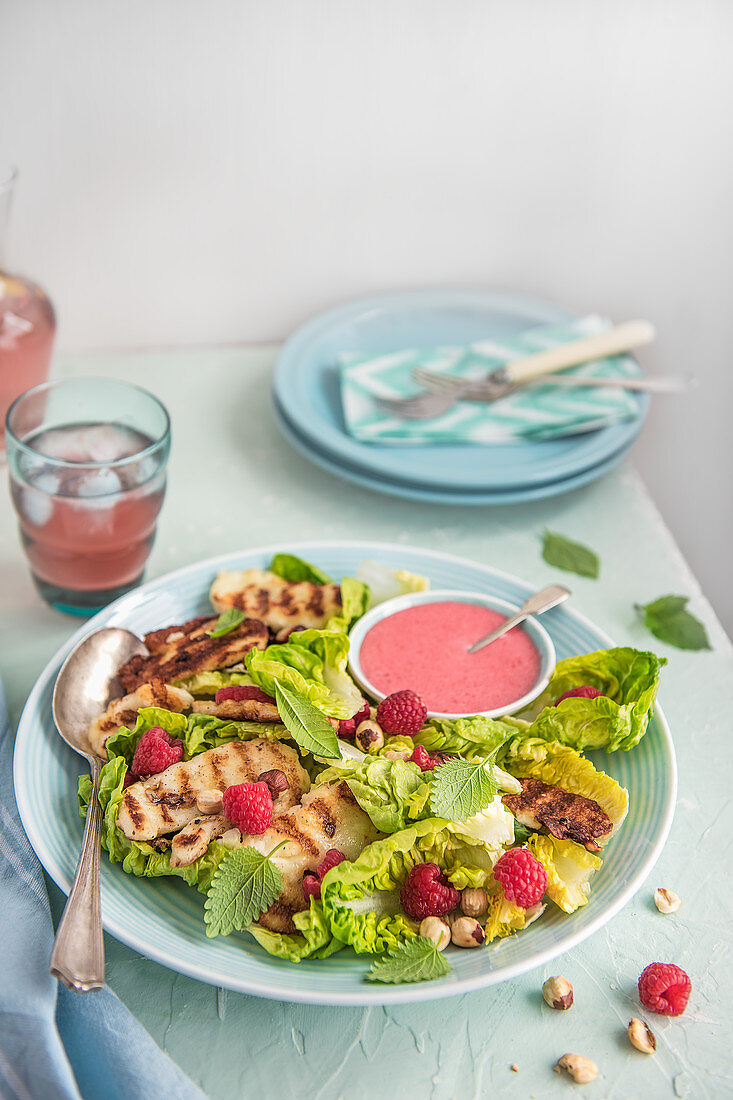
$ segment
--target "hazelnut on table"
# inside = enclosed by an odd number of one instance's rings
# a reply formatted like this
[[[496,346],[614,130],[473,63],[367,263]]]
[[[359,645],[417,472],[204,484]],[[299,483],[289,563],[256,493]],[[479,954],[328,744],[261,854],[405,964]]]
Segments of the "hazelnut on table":
[[[549,1007],[559,1011],[567,1010],[572,1006],[574,998],[573,988],[570,982],[563,976],[553,976],[546,980],[542,987],[542,995]]]

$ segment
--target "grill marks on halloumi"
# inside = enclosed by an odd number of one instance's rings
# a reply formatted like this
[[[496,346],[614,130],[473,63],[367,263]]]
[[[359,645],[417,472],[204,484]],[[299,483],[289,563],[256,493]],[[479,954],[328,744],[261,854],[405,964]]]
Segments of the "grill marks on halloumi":
[[[111,702],[106,711],[91,723],[88,736],[93,751],[100,756],[105,757],[104,746],[108,738],[123,726],[134,728],[136,722],[138,710],[145,707],[158,707],[178,713],[182,713],[191,709],[194,704],[194,699],[187,691],[167,685],[161,679],[154,679],[147,683],[142,684],[133,692]]]
[[[321,585],[306,581],[290,582],[268,571],[252,569],[242,571],[220,572],[209,591],[212,605],[220,613],[231,607],[239,608],[247,615],[264,622],[275,633],[298,626],[309,628],[322,628],[331,616],[339,614],[342,604],[340,585],[330,583]]]
[[[574,840],[585,846],[587,850],[594,852],[601,848],[597,838],[603,838],[612,832],[612,822],[596,801],[567,791],[557,786],[546,784],[537,778],[525,778],[520,780],[523,789],[520,794],[503,796],[502,802],[520,823],[531,829],[545,828],[554,838]]]
[[[296,805],[310,786],[310,778],[300,763],[296,750],[279,742],[259,738],[248,741],[236,741],[202,753],[187,761],[172,765],[163,772],[133,784],[124,791],[116,824],[130,840],[149,841],[160,836],[178,831],[200,816],[196,801],[197,795],[214,789],[223,793],[228,786],[247,781],[256,781],[262,772],[279,768],[286,776],[290,786],[278,797],[277,804],[282,810]]]
[[[193,703],[193,712],[215,716],[221,719],[239,721],[245,720],[276,723],[280,721],[280,716],[274,703],[269,703],[254,699],[247,699],[239,701],[228,699],[220,703],[202,700]]]
[[[256,923],[274,932],[295,932],[294,914],[309,907],[302,890],[303,873],[315,870],[330,848],[337,848],[350,860],[355,860],[364,848],[378,838],[379,834],[366,814],[359,806],[347,784],[343,781],[317,786],[304,796],[301,805],[275,816],[269,829],[263,835],[244,838],[243,844],[268,855],[283,839],[290,842],[272,856],[272,861],[282,873],[283,888],[278,898]]]
[[[135,655],[119,669],[117,677],[125,691],[131,692],[141,684],[155,678],[170,682],[192,673],[227,668],[242,661],[246,653],[255,648],[265,649],[269,640],[269,631],[263,622],[248,617],[233,630],[219,638],[211,638],[205,631],[212,629],[217,620],[210,617],[199,617],[181,625],[175,625],[147,634],[144,640],[150,656]]]

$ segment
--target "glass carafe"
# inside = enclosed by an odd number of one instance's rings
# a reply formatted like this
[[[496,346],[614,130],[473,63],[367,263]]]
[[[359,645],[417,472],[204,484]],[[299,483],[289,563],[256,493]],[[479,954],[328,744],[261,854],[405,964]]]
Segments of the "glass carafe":
[[[6,415],[11,404],[21,393],[47,380],[56,325],[53,307],[44,291],[32,281],[11,271],[7,259],[7,240],[10,209],[16,177],[16,170],[0,168],[0,455],[4,450],[4,430]]]

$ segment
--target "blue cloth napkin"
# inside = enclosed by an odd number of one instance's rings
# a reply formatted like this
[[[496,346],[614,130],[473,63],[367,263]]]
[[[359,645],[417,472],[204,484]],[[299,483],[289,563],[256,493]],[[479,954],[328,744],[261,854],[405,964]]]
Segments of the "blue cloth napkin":
[[[204,1095],[164,1052],[110,989],[84,994],[73,993],[50,977],[48,967],[54,933],[42,870],[18,818],[12,782],[12,740],[3,691],[0,682],[0,903],[2,907],[2,936],[0,940],[0,1096],[5,1100],[140,1100],[160,1095],[168,1100],[205,1100]]]
[[[538,384],[518,389],[514,394],[490,404],[461,401],[440,416],[421,421],[403,419],[380,409],[377,398],[406,398],[422,391],[411,374],[417,366],[457,378],[477,379],[517,358],[600,333],[610,326],[610,321],[594,314],[560,325],[534,328],[516,336],[499,340],[485,339],[467,347],[412,348],[376,355],[345,353],[339,355],[342,403],[347,432],[361,442],[396,445],[467,444],[495,444],[527,439],[551,439],[577,434],[639,416],[639,405],[633,395],[619,387],[569,388]],[[562,373],[571,376],[618,377],[638,376],[640,368],[630,355],[618,355],[591,362]]]

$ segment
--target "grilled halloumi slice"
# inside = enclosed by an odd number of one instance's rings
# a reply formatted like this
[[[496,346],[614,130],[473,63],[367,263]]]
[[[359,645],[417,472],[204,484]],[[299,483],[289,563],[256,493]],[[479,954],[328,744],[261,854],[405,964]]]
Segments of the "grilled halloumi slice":
[[[104,757],[106,740],[122,726],[134,727],[139,709],[146,707],[158,707],[178,713],[183,713],[190,710],[194,704],[193,696],[186,691],[166,684],[161,679],[154,679],[149,682],[141,684],[135,691],[111,702],[106,711],[91,723],[88,735],[91,747],[97,755]]]
[[[322,628],[329,618],[340,613],[342,602],[340,585],[331,583],[320,585],[307,581],[289,582],[269,571],[252,569],[241,571],[220,572],[211,586],[210,597],[213,607],[220,613],[231,607],[239,608],[247,615],[264,622],[275,633],[298,626],[309,628]]]
[[[187,866],[205,854],[211,841],[217,838],[231,828],[231,824],[222,812],[216,815],[198,816],[173,838],[171,848],[170,864],[174,867]]]
[[[588,851],[600,851],[601,845],[597,839],[605,837],[612,832],[612,822],[596,801],[567,791],[557,786],[546,784],[537,778],[522,778],[522,792],[515,795],[505,795],[502,799],[503,803],[519,822],[528,828],[538,830],[544,827],[550,834],[558,839],[569,839],[584,845]]]
[[[193,709],[195,713],[201,713],[211,715],[223,719],[238,721],[248,720],[262,722],[280,722],[280,717],[275,704],[254,699],[236,700],[228,699],[220,703],[209,701],[197,701],[193,703]]]
[[[380,835],[359,805],[344,780],[316,786],[303,797],[301,805],[273,817],[271,826],[260,836],[245,837],[242,843],[268,855],[282,840],[290,841],[271,857],[282,874],[283,888],[277,900],[260,918],[258,924],[277,932],[294,932],[293,914],[309,907],[302,889],[303,873],[315,870],[329,849],[337,848],[350,860],[356,859],[363,849]]]
[[[230,667],[241,662],[246,653],[255,648],[264,649],[269,641],[269,633],[265,623],[248,617],[234,629],[219,638],[213,638],[206,632],[213,628],[217,620],[210,617],[200,617],[179,625],[174,625],[148,634],[143,638],[150,655],[135,655],[118,670],[117,677],[126,691],[132,691],[142,683],[158,678],[170,683],[193,673]]]
[[[172,765],[163,772],[133,784],[124,791],[116,824],[130,840],[145,841],[181,830],[199,815],[196,798],[205,791],[217,790],[223,792],[228,786],[247,781],[256,781],[263,772],[275,769],[281,770],[288,780],[289,788],[278,796],[278,806],[284,809],[297,804],[310,786],[310,778],[300,763],[295,749],[278,741],[257,738],[249,741],[236,741],[204,752],[187,761]]]

